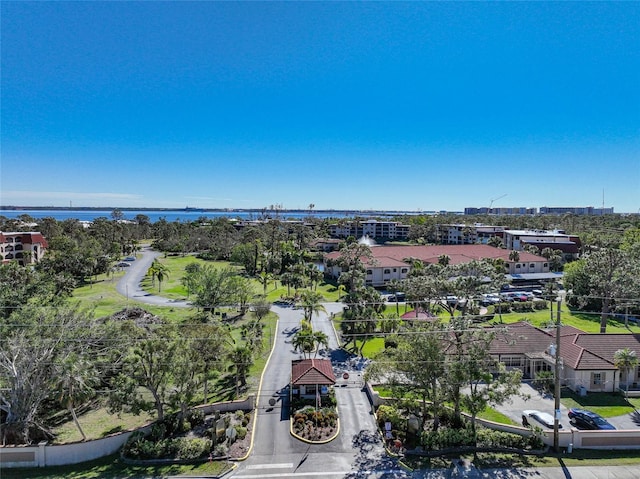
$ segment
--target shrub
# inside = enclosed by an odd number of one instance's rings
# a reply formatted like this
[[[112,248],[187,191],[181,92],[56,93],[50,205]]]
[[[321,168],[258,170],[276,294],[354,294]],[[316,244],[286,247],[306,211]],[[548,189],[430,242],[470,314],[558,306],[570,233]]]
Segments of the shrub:
[[[539,310],[548,309],[548,306],[546,301],[534,301],[533,304],[533,306],[535,310]]]
[[[175,453],[177,458],[183,460],[193,460],[202,457],[208,453],[212,446],[211,440],[203,438],[178,438],[173,440],[175,444]]]
[[[384,343],[384,348],[386,349],[393,348],[397,348],[398,344],[398,338],[395,336],[385,336]]]
[[[237,434],[237,436],[236,436],[238,440],[241,440],[245,438],[247,434],[247,428],[242,426],[237,425],[234,428]]]
[[[214,455],[217,456],[226,456],[228,453],[228,448],[226,444],[219,444],[215,447],[214,451]]]
[[[378,423],[380,428],[384,428],[386,422],[390,422],[394,429],[402,429],[406,421],[402,414],[395,407],[388,405],[380,405],[377,410]]]

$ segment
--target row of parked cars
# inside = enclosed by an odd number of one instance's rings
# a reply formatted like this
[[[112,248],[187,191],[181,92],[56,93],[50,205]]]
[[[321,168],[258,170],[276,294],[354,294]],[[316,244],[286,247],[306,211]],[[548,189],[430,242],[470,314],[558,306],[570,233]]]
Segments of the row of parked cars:
[[[137,259],[133,256],[127,256],[121,261],[116,264],[116,266],[121,268],[126,267],[130,267],[131,262],[135,261]]]
[[[571,408],[568,412],[570,424],[578,429],[595,430],[615,430],[616,428],[601,416],[594,412],[578,408]],[[543,426],[552,429],[554,426],[554,417],[550,414],[534,410],[524,410],[522,414],[522,424],[526,427],[533,425]],[[561,423],[558,428],[562,428]]]

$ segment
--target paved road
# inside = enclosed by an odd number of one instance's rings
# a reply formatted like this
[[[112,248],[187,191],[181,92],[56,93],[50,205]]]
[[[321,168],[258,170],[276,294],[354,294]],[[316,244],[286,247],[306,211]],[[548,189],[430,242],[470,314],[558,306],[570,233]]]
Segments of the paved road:
[[[148,304],[160,306],[185,307],[192,307],[189,303],[185,301],[173,300],[151,294],[143,290],[140,285],[154,259],[163,254],[153,250],[147,245],[142,247],[141,252],[136,261],[130,262],[130,267],[124,268],[125,274],[117,283],[116,288],[118,292],[129,299]]]
[[[318,356],[330,358],[341,378],[345,368],[349,368],[350,376],[348,381],[341,380],[336,389],[341,428],[338,437],[328,444],[307,444],[292,437],[289,430],[288,391],[292,359],[301,358],[290,345],[291,338],[299,326],[303,310],[274,306],[272,310],[279,315],[279,320],[275,347],[266,369],[258,401],[258,416],[254,433],[254,447],[251,455],[231,476],[237,479],[304,477],[350,478],[369,477],[411,477],[393,460],[387,457],[377,433],[369,402],[362,388],[361,372],[349,367],[347,354],[339,349],[336,336],[327,315],[323,313],[313,318],[313,329],[324,331],[329,337],[329,349]],[[339,311],[343,305],[328,302],[325,306],[328,313]],[[272,407],[268,404],[270,399],[276,399],[276,405]]]

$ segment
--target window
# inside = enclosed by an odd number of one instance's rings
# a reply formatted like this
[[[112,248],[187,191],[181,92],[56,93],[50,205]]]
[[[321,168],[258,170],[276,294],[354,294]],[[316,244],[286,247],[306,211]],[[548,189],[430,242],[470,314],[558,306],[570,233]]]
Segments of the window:
[[[545,268],[549,267],[548,266],[548,263],[544,263],[543,266]]]
[[[398,271],[397,270],[395,267],[393,270],[394,273]]]
[[[516,264],[516,269],[520,269],[521,267],[521,265],[520,264]]]
[[[390,269],[384,269],[384,274],[390,274]]]
[[[602,373],[592,373],[592,383],[595,385],[599,385],[603,384],[602,375]]]
[[[370,269],[369,268],[366,272],[367,275],[372,275],[373,273],[374,272]]]
[[[506,367],[522,367],[522,359],[524,358],[517,356],[503,356],[502,358],[501,356],[501,361],[505,366]]]
[[[402,268],[401,271],[401,273],[407,273],[408,269],[407,271],[407,268]]]
[[[535,264],[534,263],[530,263],[529,267],[532,268],[536,267],[535,266]]]

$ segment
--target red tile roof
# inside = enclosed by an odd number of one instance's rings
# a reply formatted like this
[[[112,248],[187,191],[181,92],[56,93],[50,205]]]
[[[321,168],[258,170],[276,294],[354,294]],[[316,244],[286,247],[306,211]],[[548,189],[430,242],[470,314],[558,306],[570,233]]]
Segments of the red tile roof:
[[[297,360],[292,362],[292,385],[333,385],[336,381],[332,366],[330,361],[325,359],[306,359],[302,360]]]
[[[398,266],[408,258],[414,258],[427,263],[437,263],[441,255],[446,255],[450,257],[450,264],[463,264],[474,260],[489,259],[502,259],[507,263],[513,262],[509,259],[510,250],[484,245],[438,245],[432,246],[417,245],[413,246],[376,246],[371,248],[372,255],[377,261],[379,266]],[[536,262],[547,261],[544,257],[526,252],[519,252],[519,262]],[[340,252],[334,252],[327,255],[327,258],[336,259],[340,256]]]

